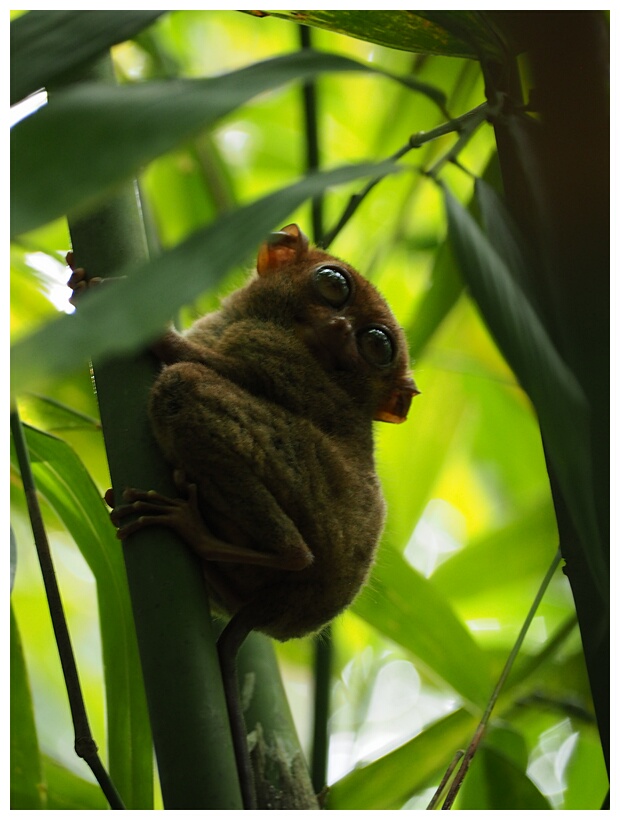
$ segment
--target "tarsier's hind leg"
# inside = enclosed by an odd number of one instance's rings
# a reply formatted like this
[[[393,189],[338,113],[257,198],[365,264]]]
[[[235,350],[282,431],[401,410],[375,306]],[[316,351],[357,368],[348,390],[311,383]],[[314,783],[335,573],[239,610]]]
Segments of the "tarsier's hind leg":
[[[264,481],[265,461],[272,458],[271,418],[261,419],[266,412],[263,404],[204,365],[182,362],[166,368],[156,382],[151,395],[150,412],[155,434],[167,458],[174,464],[181,465],[190,481],[197,484],[201,498],[201,507],[211,513],[225,541],[233,541],[238,550],[228,558],[223,554],[203,555],[207,560],[228,560],[292,570],[302,569],[312,563],[312,556],[295,525],[283,511]],[[143,496],[138,500],[149,501]]]

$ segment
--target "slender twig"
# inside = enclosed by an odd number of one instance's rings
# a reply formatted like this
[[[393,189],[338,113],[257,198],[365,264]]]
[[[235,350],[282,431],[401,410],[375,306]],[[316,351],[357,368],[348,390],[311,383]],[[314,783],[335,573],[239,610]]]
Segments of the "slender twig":
[[[524,622],[517,639],[512,649],[487,705],[482,718],[466,751],[458,771],[449,790],[441,810],[451,809],[473,757],[477,750],[501,691],[511,671],[536,612],[551,580],[561,560],[561,554],[558,550],[543,580]]]
[[[330,696],[333,649],[331,628],[329,625],[314,641],[314,680],[313,723],[310,768],[313,787],[317,794],[323,790],[327,781],[328,747],[328,736],[327,729],[330,707]],[[317,96],[316,83],[312,80],[302,86],[306,142],[306,171],[311,172],[318,170],[320,163],[320,136],[318,124]],[[314,244],[322,244],[323,233],[324,197],[320,195],[312,199],[312,224]],[[301,49],[311,48],[311,28],[304,26],[299,26]]]
[[[486,102],[457,118],[452,119],[428,131],[421,131],[414,134],[410,137],[406,144],[389,157],[390,161],[396,162],[412,150],[418,148],[427,143],[451,133],[459,133],[459,137],[454,146],[431,167],[426,173],[432,176],[436,175],[446,162],[452,162],[482,122],[486,120],[490,113],[490,108]],[[326,248],[330,245],[345,226],[370,192],[384,176],[380,176],[372,180],[359,192],[352,195],[341,216],[334,228],[326,233],[321,244]]]
[[[312,80],[302,85],[303,110],[305,123],[306,147],[306,167],[308,171],[314,171],[318,169],[320,164],[320,156],[318,122],[316,83]],[[323,236],[323,194],[313,197],[311,204],[313,238],[315,243],[320,243]],[[311,36],[311,29],[306,26],[299,26],[301,49],[308,49],[312,47]]]
[[[217,648],[228,715],[244,810],[256,810],[258,807],[252,766],[247,741],[247,732],[242,707],[237,672],[237,663],[238,651],[252,629],[244,619],[243,610],[239,610],[230,620],[222,632],[217,642]]]
[[[459,762],[466,753],[462,750],[457,750],[440,783],[427,807],[427,810],[434,810],[437,805],[444,794],[454,772]]]
[[[45,587],[47,600],[64,677],[74,729],[76,754],[83,759],[91,769],[112,809],[125,809],[122,800],[97,754],[97,747],[90,729],[75,660],[48,541],[39,504],[24,433],[17,409],[11,411],[10,424],[21,474],[36,548]]]

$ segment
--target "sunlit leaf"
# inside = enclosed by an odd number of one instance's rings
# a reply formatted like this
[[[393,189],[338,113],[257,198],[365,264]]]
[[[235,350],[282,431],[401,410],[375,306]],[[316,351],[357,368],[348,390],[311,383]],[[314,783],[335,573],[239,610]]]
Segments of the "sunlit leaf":
[[[48,809],[61,810],[104,810],[108,808],[108,804],[99,786],[77,775],[58,762],[45,755],[44,760],[44,768],[48,793]]]
[[[437,784],[450,763],[456,751],[464,746],[475,729],[478,720],[463,708],[431,725],[418,735],[397,749],[369,764],[361,766],[329,787],[327,808],[334,810],[345,809],[351,810],[398,809],[415,793],[425,786]]]
[[[10,731],[11,809],[43,809],[46,803],[41,760],[34,717],[34,709],[18,626],[11,605],[10,622]]]
[[[389,638],[409,650],[422,664],[431,677],[445,681],[467,701],[483,707],[492,687],[489,664],[486,656],[454,613],[448,601],[430,582],[408,565],[400,555],[385,545],[380,551],[378,560],[368,585],[353,604],[353,611]]]
[[[497,602],[497,592],[528,581],[539,583],[557,549],[557,530],[553,508],[550,501],[535,507],[500,529],[488,533],[471,543],[444,562],[432,575],[434,585],[454,603],[480,600],[485,597]]]

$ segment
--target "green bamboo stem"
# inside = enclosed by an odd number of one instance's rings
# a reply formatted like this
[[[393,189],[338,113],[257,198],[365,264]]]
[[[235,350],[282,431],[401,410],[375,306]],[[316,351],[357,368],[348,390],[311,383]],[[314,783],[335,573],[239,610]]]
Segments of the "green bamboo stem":
[[[239,809],[241,802],[218,663],[211,626],[209,607],[198,561],[172,533],[159,527],[133,534],[123,545],[164,805],[168,809]],[[147,352],[112,361],[92,362],[113,488],[118,499],[126,486],[156,489],[169,495],[174,493],[169,469],[151,436],[146,409],[147,398],[158,364]],[[134,185],[129,185],[85,217],[69,219],[75,265],[86,268],[88,275],[106,277],[125,264],[144,261],[147,257],[144,229]],[[111,62],[106,58],[94,66],[88,78],[108,82],[112,80]]]

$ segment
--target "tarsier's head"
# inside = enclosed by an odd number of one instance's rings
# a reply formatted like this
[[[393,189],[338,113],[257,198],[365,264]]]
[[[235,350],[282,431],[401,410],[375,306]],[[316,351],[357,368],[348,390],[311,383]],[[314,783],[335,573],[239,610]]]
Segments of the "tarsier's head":
[[[419,392],[410,374],[406,339],[386,302],[372,285],[349,265],[317,248],[310,247],[306,237],[295,223],[271,235],[259,250],[257,265],[257,286],[269,291],[279,307],[282,324],[289,323],[325,369],[364,397],[364,405],[370,406],[374,419],[399,424],[406,419],[412,398]]]

